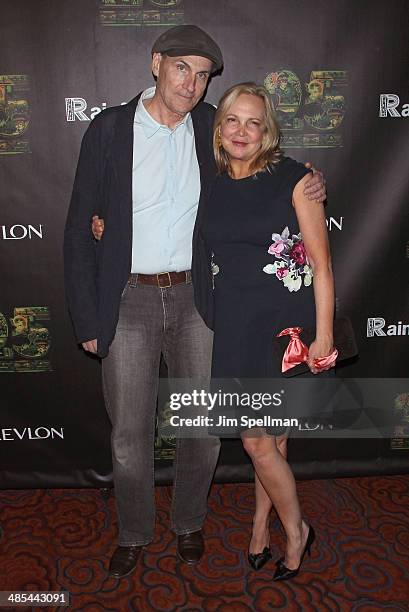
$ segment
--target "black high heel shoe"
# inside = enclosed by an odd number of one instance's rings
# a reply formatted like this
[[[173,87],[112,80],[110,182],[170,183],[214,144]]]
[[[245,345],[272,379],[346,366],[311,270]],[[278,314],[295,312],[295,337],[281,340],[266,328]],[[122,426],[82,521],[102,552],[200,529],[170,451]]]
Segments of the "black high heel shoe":
[[[295,569],[288,569],[284,563],[284,557],[281,557],[276,563],[276,570],[274,575],[273,580],[286,580],[290,579],[294,577],[298,574],[306,552],[308,552],[309,557],[311,555],[310,550],[311,546],[315,539],[315,532],[312,526],[310,526],[305,546],[301,556],[299,566]]]
[[[248,561],[250,565],[253,569],[257,571],[261,569],[268,561],[272,559],[272,555],[269,547],[265,547],[261,553],[248,553]]]

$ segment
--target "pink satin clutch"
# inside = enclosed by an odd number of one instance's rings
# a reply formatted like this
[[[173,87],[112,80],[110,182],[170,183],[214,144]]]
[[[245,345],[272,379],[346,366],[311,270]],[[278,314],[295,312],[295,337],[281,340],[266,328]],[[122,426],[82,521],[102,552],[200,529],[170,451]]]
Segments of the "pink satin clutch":
[[[279,366],[283,376],[289,377],[308,372],[309,368],[307,363],[308,355],[308,347],[313,341],[315,337],[315,329],[306,329],[295,326],[284,329],[274,338],[273,345],[273,358],[277,360],[277,366]],[[334,322],[334,343],[336,346],[330,355],[314,360],[314,364],[317,370],[321,371],[330,366],[334,365],[336,361],[340,361],[354,357],[358,354],[354,333],[350,319],[344,316],[342,317],[337,317]]]
[[[299,335],[302,331],[302,327],[290,327],[281,331],[276,337],[290,336],[290,340],[286,349],[284,352],[282,362],[282,372],[284,373],[294,367],[303,363],[307,363],[308,357],[308,347],[304,344]],[[314,359],[314,366],[318,372],[334,365],[338,356],[338,351],[335,347],[329,356]]]

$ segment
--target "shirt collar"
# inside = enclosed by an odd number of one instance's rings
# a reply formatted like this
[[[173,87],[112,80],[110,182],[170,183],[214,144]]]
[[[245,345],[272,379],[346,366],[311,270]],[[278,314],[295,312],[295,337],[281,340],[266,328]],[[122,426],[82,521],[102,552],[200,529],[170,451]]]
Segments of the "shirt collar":
[[[189,134],[193,136],[193,124],[190,112],[178,123],[176,127],[172,130],[166,126],[159,123],[151,116],[144,106],[143,101],[153,97],[157,87],[152,87],[143,91],[138,102],[135,113],[134,122],[142,127],[146,138],[150,138],[160,130],[164,130],[170,133],[175,131],[182,126],[185,126]]]

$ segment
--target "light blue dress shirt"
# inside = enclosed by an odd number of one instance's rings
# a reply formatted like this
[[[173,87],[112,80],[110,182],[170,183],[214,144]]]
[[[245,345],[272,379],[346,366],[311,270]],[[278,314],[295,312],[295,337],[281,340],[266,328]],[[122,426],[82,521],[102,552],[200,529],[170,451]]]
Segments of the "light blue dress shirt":
[[[133,219],[132,273],[154,274],[162,272],[187,270],[191,268],[192,248],[192,237],[200,193],[200,177],[196,151],[192,119],[189,113],[173,130],[156,122],[144,107],[143,100],[152,97],[156,91],[154,87],[143,92],[137,106],[134,119],[134,133],[132,183]]]

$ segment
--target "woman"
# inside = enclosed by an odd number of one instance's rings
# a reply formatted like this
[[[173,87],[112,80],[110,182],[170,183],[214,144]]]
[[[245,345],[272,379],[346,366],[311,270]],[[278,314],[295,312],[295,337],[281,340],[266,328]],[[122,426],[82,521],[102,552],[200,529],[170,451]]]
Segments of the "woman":
[[[212,368],[212,378],[271,378],[281,376],[281,371],[275,369],[272,357],[272,340],[275,335],[285,328],[295,326],[310,328],[316,325],[316,336],[309,348],[308,366],[313,374],[318,372],[316,359],[331,355],[333,347],[334,288],[324,211],[321,204],[312,205],[302,193],[310,172],[302,165],[282,156],[279,146],[279,131],[268,93],[253,83],[244,83],[232,87],[223,96],[217,109],[214,128],[214,153],[219,172],[206,207],[200,232],[212,261],[214,277],[214,338]],[[241,432],[243,444],[254,465],[256,508],[249,551],[249,563],[257,570],[270,559],[268,519],[273,503],[285,530],[287,538],[286,555],[278,561],[274,579],[279,580],[291,578],[298,573],[305,552],[309,551],[314,538],[314,530],[302,519],[293,475],[285,457],[285,439],[262,432],[256,436]],[[297,236],[300,230],[303,242]]]

